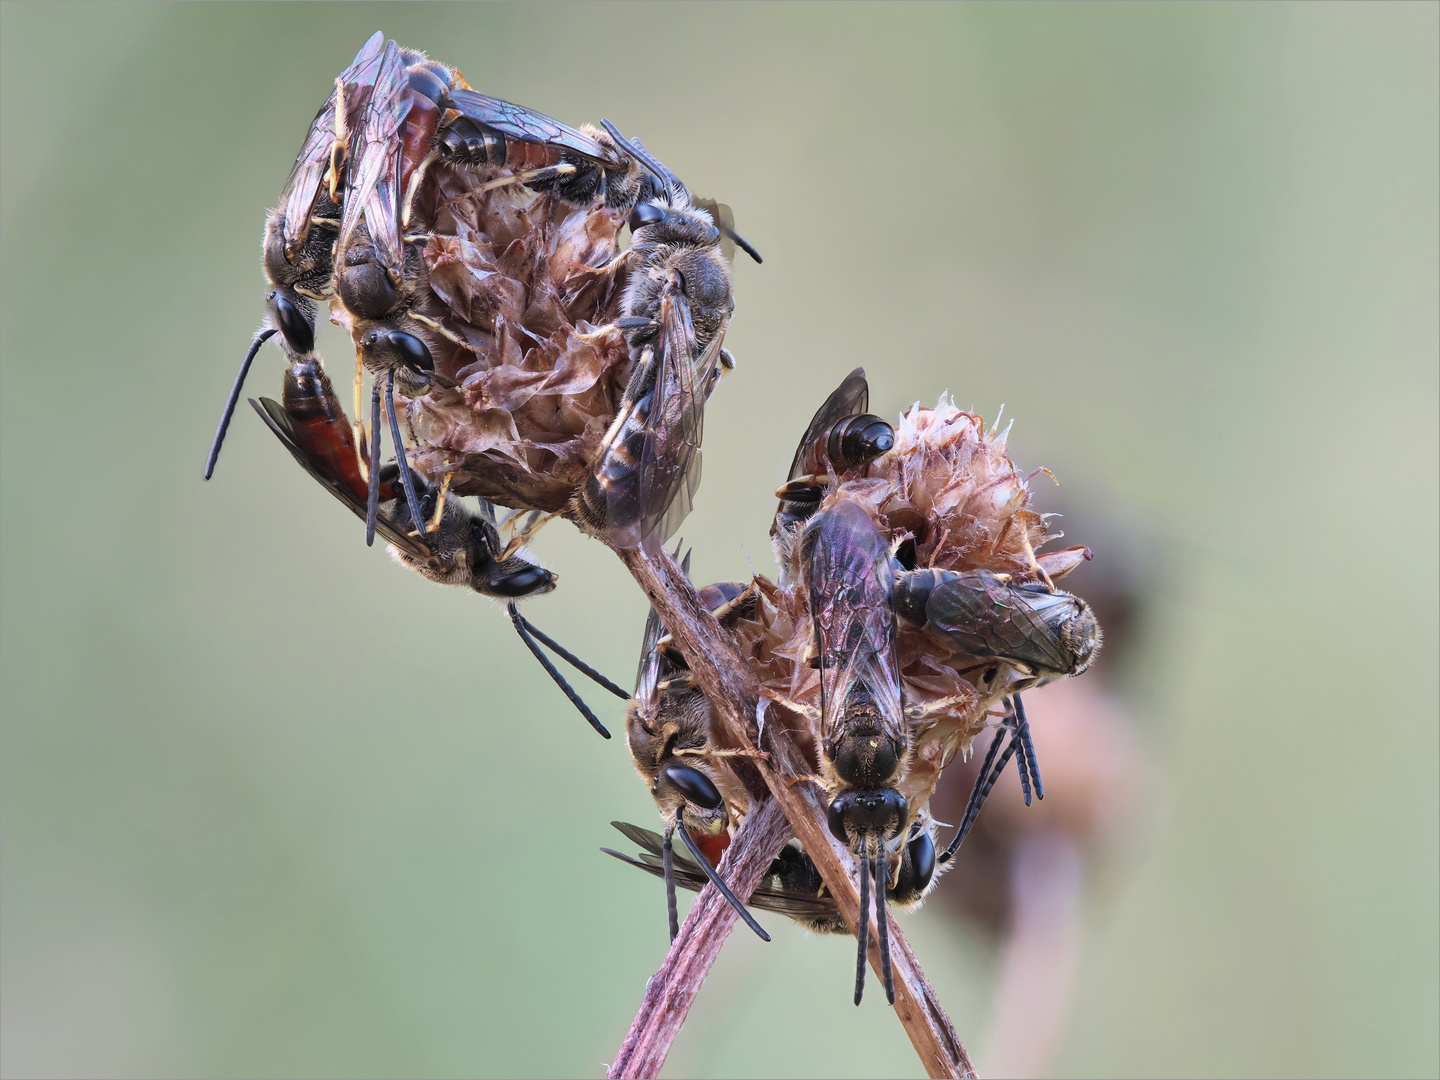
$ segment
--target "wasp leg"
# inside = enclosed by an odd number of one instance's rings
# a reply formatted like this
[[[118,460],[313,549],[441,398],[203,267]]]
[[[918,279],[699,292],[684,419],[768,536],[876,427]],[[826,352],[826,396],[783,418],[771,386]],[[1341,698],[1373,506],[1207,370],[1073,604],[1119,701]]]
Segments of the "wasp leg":
[[[233,385],[208,455],[204,471],[204,480],[211,478],[225,436],[251,365],[261,346],[278,331],[272,328],[266,328],[258,332],[243,360]]]
[[[1016,752],[1017,744],[1013,737],[1000,755],[1001,744],[1009,727],[998,728],[982,763],[957,832],[945,851],[937,858],[937,864],[943,865],[952,858],[971,828],[982,806],[1011,756]]]
[[[500,557],[499,561],[503,561],[511,557],[541,529],[552,520],[562,514],[564,510],[559,510],[540,517],[538,512],[534,512],[531,516],[535,520],[509,542]]]
[[[518,611],[516,606],[512,601],[507,607],[513,624],[521,639],[570,701],[601,736],[607,739],[611,737],[609,732],[553,665],[530,635],[525,621]]]
[[[425,326],[453,343],[465,348],[470,348],[466,341],[449,330],[440,323],[416,312],[411,311],[408,316],[415,321]]]
[[[760,692],[761,696],[785,707],[793,712],[813,720],[819,719],[821,714],[815,707],[796,702],[762,687]]]
[[[354,430],[357,460],[363,477],[369,480],[369,465],[373,457],[369,449],[374,437],[372,433],[368,437],[363,421],[363,380],[364,370],[361,355],[357,348],[356,355],[356,366],[353,390],[353,411],[355,418],[352,424]]]
[[[575,166],[567,163],[562,163],[556,165],[502,177],[478,186],[474,191],[483,192],[504,187],[548,181],[573,174],[576,170]]]
[[[441,524],[448,492],[453,476],[453,472],[447,472],[443,482],[437,499],[436,510],[431,520],[425,527],[425,534],[434,533]]]

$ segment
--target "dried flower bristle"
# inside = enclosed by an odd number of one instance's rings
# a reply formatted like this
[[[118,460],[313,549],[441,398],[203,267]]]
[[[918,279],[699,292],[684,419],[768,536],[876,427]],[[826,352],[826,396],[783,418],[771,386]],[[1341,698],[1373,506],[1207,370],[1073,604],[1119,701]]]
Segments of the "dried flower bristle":
[[[511,177],[507,170],[446,167],[433,169],[418,193],[411,228],[428,236],[423,252],[428,281],[426,304],[442,328],[427,335],[439,379],[426,395],[406,403],[409,426],[418,443],[409,460],[435,483],[452,473],[451,490],[506,506],[551,512],[563,509],[583,479],[598,446],[614,418],[629,371],[629,349],[620,331],[604,326],[616,316],[626,277],[617,239],[624,220],[602,206],[582,209],[515,183],[486,186]],[[334,304],[336,322],[348,319],[338,302]]]

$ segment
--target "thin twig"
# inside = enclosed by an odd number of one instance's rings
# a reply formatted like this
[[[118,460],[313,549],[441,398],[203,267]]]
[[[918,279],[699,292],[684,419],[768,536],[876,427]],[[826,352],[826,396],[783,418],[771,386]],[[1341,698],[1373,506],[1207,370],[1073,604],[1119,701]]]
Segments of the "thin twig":
[[[711,884],[707,884],[698,896],[660,968],[647,985],[641,1005],[607,1075],[612,1078],[657,1078],[674,1040],[683,1025],[699,989],[738,918],[734,910]],[[718,869],[738,896],[748,896],[764,876],[776,854],[792,834],[789,825],[774,800],[768,798],[745,818]]]
[[[648,558],[639,548],[617,552],[649,598],[713,706],[718,721],[736,746],[753,747],[758,741],[756,714],[760,701],[758,681],[672,559],[662,551]],[[785,738],[775,736],[777,724],[767,726],[767,760],[732,759],[735,769],[755,795],[757,779],[768,790],[816,866],[847,922],[854,928],[860,913],[852,855],[831,836],[825,824],[825,808],[813,783],[791,783],[815,770]],[[974,1067],[893,916],[888,921],[896,998],[894,1007],[929,1077],[975,1077]],[[880,962],[878,933],[870,933],[869,960],[878,975]],[[645,1038],[644,1018],[638,1016],[631,1035]],[[736,888],[738,895],[748,896],[748,890]]]

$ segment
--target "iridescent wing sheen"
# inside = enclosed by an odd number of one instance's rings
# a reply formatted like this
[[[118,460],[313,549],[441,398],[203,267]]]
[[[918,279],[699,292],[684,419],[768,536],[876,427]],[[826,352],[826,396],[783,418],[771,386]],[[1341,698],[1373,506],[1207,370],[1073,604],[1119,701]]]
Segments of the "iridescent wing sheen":
[[[405,121],[412,107],[407,74],[400,48],[392,41],[388,41],[354,142],[337,252],[346,248],[363,217],[380,263],[398,274],[403,256],[399,219],[400,167]]]
[[[569,151],[605,166],[615,167],[624,164],[624,158],[595,139],[545,115],[512,103],[464,89],[451,89],[448,96],[453,107],[468,119],[497,131],[508,139],[551,146]]]
[[[319,456],[310,450],[311,441],[304,426],[295,422],[281,404],[263,396],[259,401],[248,399],[253,408],[300,465],[318,482],[362,520],[366,520],[368,492],[363,488],[358,490],[348,478],[334,473]],[[377,520],[376,531],[388,542],[416,559],[428,559],[433,553],[429,546],[395,525],[382,514]]]
[[[840,420],[848,416],[865,414],[868,410],[868,384],[864,367],[858,367],[848,375],[822,405],[812,419],[803,436],[792,462],[787,480],[794,480],[800,475],[809,450],[817,438]]]
[[[284,212],[283,236],[288,254],[296,251],[304,244],[311,226],[311,218],[330,160],[331,149],[336,137],[336,91],[333,89],[312,123],[279,200]],[[366,99],[378,73],[385,43],[384,34],[377,31],[366,43],[340,77],[340,83],[345,88],[347,114],[351,117],[358,116],[360,104]]]
[[[656,700],[661,654],[657,646],[664,630],[657,612],[651,607],[645,626],[642,647],[633,698],[635,702],[653,706]]]
[[[637,465],[638,497],[636,532],[640,545],[652,551],[665,542],[690,512],[700,483],[704,405],[719,375],[718,361],[725,330],[723,325],[698,357],[694,355],[697,345],[688,303],[678,287],[671,286],[662,299],[657,342],[657,375],[651,405],[644,425]]]
[[[1071,594],[1011,586],[985,570],[949,574],[931,593],[926,608],[929,627],[959,649],[977,656],[993,656],[1043,671],[1067,672],[1075,663],[1057,639],[1053,626],[1079,606]]]
[[[863,683],[873,693],[883,721],[899,743],[905,742],[899,671],[894,649],[896,626],[892,602],[894,579],[888,541],[866,510],[854,501],[840,500],[811,519],[803,540],[815,638],[821,659],[822,731],[827,739],[857,684]]]
[[[750,906],[777,913],[805,922],[821,920],[832,921],[839,919],[839,910],[833,899],[787,890],[772,876],[767,876],[756,889],[747,902]],[[627,823],[612,822],[613,826],[643,850],[638,858],[608,849],[601,849],[616,858],[663,880],[663,841],[659,834]],[[677,845],[673,855],[675,884],[697,893],[708,883],[708,877]]]

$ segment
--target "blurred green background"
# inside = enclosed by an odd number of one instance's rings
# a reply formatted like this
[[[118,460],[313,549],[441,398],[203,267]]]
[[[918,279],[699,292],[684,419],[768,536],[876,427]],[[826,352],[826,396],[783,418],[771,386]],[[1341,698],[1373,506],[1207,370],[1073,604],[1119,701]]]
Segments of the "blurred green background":
[[[4,5],[1,433],[3,1062],[6,1075],[602,1075],[665,948],[662,895],[655,883],[599,854],[612,818],[656,821],[621,741],[597,740],[532,664],[497,608],[421,581],[362,544],[356,522],[303,475],[242,405],[213,482],[200,482],[202,459],[235,367],[262,313],[261,229],[311,117],[358,46],[376,29],[460,67],[475,87],[576,123],[610,117],[702,191],[725,199],[766,263],[737,265],[731,348],[741,364],[708,409],[703,502],[685,526],[702,579],[772,567],[766,535],[774,497],[805,419],[846,370],[864,363],[882,415],[950,389],[960,405],[1015,417],[1015,456],[1128,509],[1161,571],[1124,682],[1158,772],[1132,858],[1090,905],[1074,1013],[1057,1067],[1073,1075],[1436,1075],[1437,971],[1437,6],[1286,6],[35,6]],[[667,1065],[667,1075],[919,1075],[918,1063],[878,993],[850,1006],[851,943],[805,936],[772,916],[773,946],[732,939]],[[534,620],[623,680],[632,672],[645,608],[613,558],[560,523],[536,545],[563,584],[529,609]],[[983,1072],[994,957],[933,906],[905,926]],[[249,392],[279,395],[279,352],[258,360]],[[348,345],[328,326],[320,346],[344,382]]]

